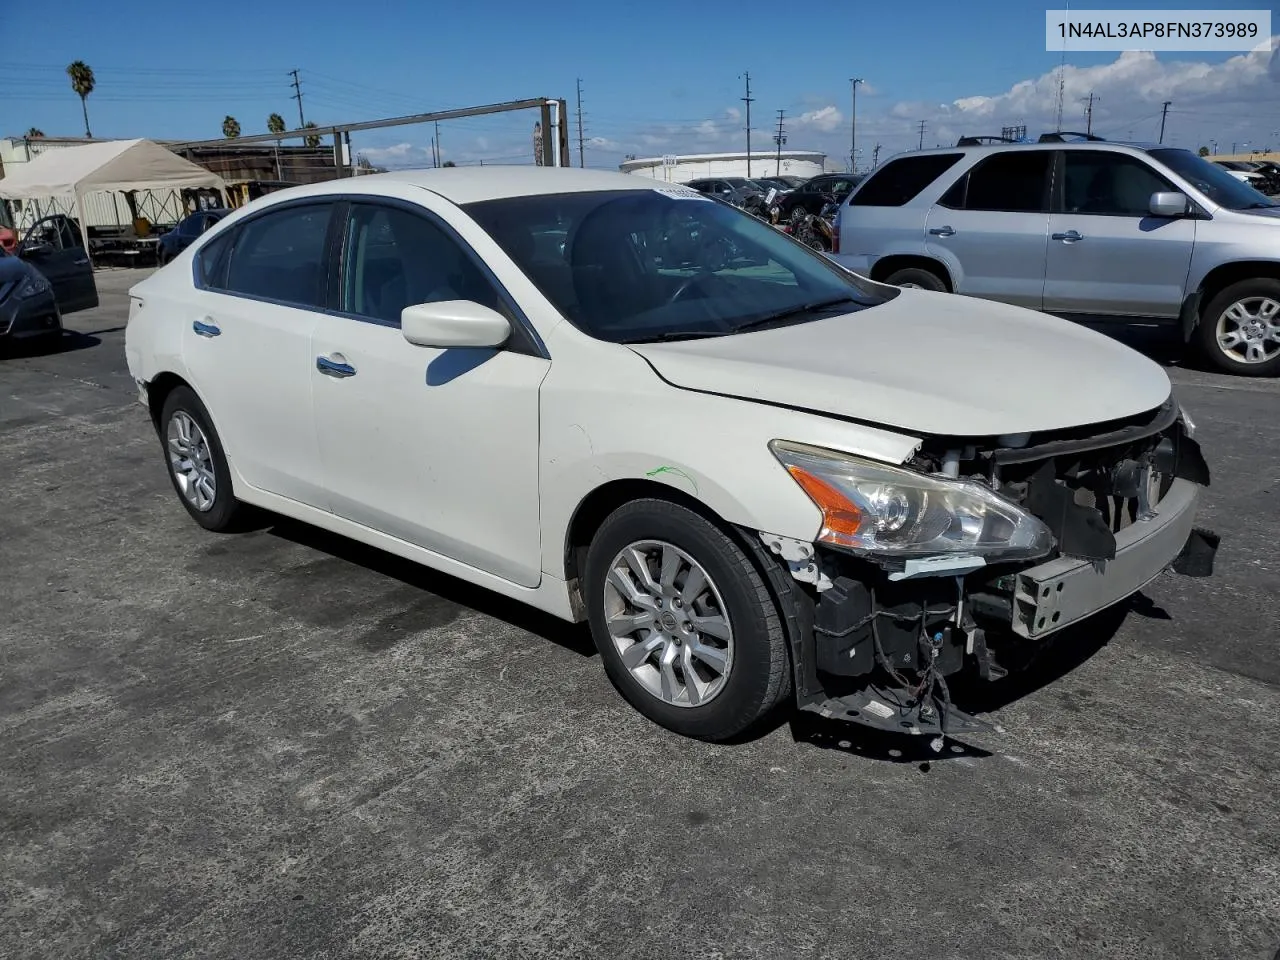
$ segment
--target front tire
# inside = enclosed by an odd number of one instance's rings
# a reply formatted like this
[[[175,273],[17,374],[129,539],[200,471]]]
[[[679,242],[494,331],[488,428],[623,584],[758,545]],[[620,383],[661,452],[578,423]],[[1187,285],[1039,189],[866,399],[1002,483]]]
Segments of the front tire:
[[[777,606],[762,577],[744,551],[720,529],[692,510],[663,500],[645,499],[623,505],[605,520],[590,545],[585,564],[584,587],[591,631],[609,678],[628,702],[652,721],[684,736],[713,741],[732,739],[751,729],[777,707],[790,688],[786,639]]]
[[[1218,370],[1236,375],[1265,377],[1280,374],[1280,279],[1258,278],[1232,284],[1215,296],[1203,310],[1196,333],[1201,354]]]
[[[178,386],[167,396],[163,405],[158,430],[165,454],[171,482],[181,502],[193,519],[208,531],[223,532],[237,529],[247,510],[234,496],[229,468],[218,436],[206,409],[195,393],[187,386]]]

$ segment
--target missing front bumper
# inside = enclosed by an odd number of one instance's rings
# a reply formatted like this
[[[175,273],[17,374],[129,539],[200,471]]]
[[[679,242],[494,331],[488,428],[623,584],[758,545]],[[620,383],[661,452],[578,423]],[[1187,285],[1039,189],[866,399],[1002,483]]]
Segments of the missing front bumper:
[[[1025,638],[1040,638],[1103,610],[1141,590],[1181,556],[1192,534],[1200,487],[1187,479],[1175,480],[1153,517],[1135,522],[1116,534],[1116,557],[1102,562],[1063,557],[1017,573],[1013,595],[1012,631]],[[1205,567],[1204,552],[1216,550],[1216,537],[1210,550],[1208,540],[1197,551],[1199,567]],[[1212,570],[1211,554],[1206,565]]]

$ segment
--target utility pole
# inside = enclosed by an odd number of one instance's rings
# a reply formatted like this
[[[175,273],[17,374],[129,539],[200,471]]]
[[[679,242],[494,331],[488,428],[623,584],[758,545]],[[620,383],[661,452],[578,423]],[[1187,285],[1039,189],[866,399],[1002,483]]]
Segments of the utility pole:
[[[577,81],[577,97],[576,106],[580,168],[585,168],[584,151],[584,136],[582,116],[582,83],[580,77]]]
[[[873,170],[878,167],[878,158],[881,148],[881,143],[876,143],[873,149]]]
[[[746,105],[746,134],[747,156],[747,177],[751,178],[751,129],[750,106],[754,98],[751,97],[749,72],[745,72],[744,75],[746,86],[746,95],[741,99]]]
[[[1091,135],[1092,120],[1093,104],[1097,98],[1092,90],[1087,98],[1081,98],[1081,102],[1086,103],[1086,109],[1085,113],[1086,119],[1086,134]]]
[[[923,149],[923,142],[927,120],[918,121],[919,137],[918,149]]]
[[[291,98],[297,100],[299,113],[299,128],[305,127],[305,121],[303,113],[302,98],[302,94],[300,88],[299,71],[295,69],[289,72],[293,78],[293,86],[296,92]]]
[[[1172,101],[1163,101],[1160,132],[1158,142],[1162,145],[1164,136],[1167,113]]]
[[[856,173],[856,95],[857,85],[864,82],[862,78],[850,78],[852,95],[851,102],[851,137],[850,160],[850,173]]]
[[[1231,154],[1233,157],[1236,153],[1236,150],[1237,142],[1232,142],[1232,147]]]
[[[778,131],[774,138],[777,150],[776,159],[776,170],[775,175],[780,175],[781,150],[781,146],[787,142],[787,138],[784,134],[784,109],[778,109]]]
[[[435,152],[436,166],[439,167],[441,163],[441,157],[439,127],[438,121],[434,123],[434,136]]]

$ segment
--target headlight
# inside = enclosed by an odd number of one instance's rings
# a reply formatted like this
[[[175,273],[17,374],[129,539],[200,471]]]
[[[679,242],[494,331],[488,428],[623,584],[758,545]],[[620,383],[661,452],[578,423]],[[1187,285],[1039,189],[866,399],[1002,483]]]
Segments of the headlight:
[[[993,559],[1019,559],[1043,556],[1053,548],[1054,536],[1043,522],[983,485],[972,482],[930,476],[815,447],[775,440],[769,445],[773,453],[823,513],[823,524],[817,540],[859,553],[888,558],[903,558],[947,554],[974,554]]]
[[[23,299],[31,297],[47,292],[50,288],[50,283],[40,274],[27,274],[19,285],[16,292],[16,298]]]

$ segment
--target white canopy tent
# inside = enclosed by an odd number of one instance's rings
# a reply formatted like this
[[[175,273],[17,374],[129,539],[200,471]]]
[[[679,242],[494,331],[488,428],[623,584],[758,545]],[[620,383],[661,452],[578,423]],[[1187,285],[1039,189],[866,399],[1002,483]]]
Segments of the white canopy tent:
[[[11,166],[0,180],[0,199],[33,200],[48,198],[70,199],[78,212],[86,251],[88,247],[87,219],[83,214],[85,196],[98,192],[149,190],[175,190],[204,187],[226,190],[221,177],[175,154],[160,144],[144,139],[132,139],[88,144],[43,152],[27,163]]]

